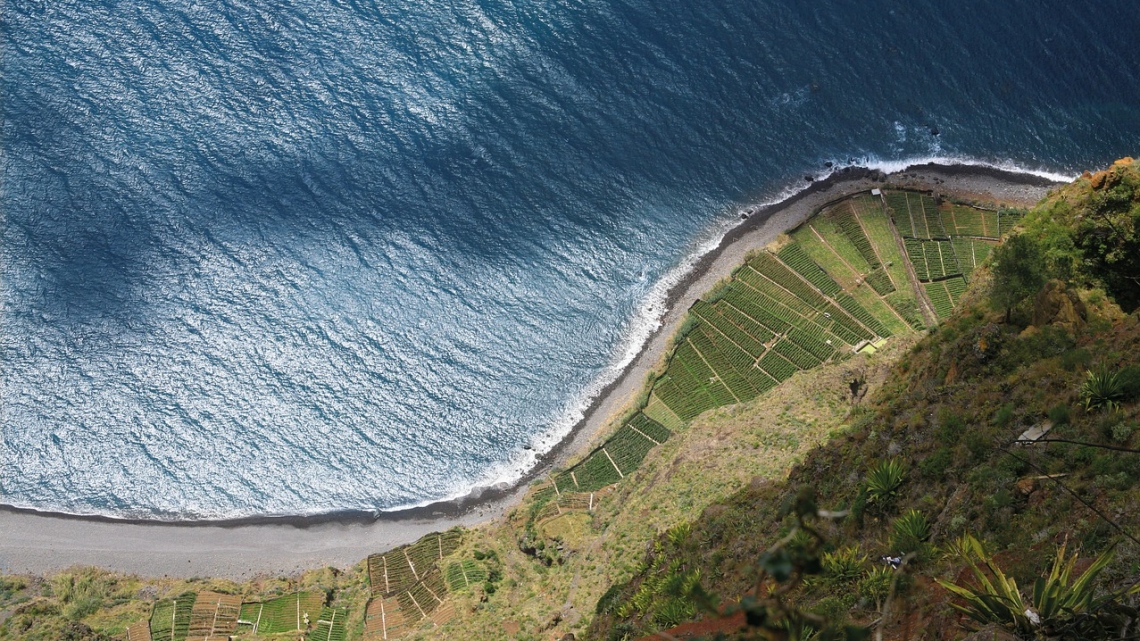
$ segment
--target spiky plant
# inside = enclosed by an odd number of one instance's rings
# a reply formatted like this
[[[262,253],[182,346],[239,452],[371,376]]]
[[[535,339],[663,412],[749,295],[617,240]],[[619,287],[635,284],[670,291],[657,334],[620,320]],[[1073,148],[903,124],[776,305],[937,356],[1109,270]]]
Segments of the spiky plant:
[[[1105,365],[1095,369],[1089,370],[1080,392],[1081,397],[1087,410],[1102,409],[1111,411],[1117,409],[1125,397],[1125,381],[1120,371],[1111,371]]]
[[[867,556],[861,553],[857,546],[848,546],[832,552],[824,553],[821,559],[821,564],[824,576],[830,581],[839,584],[849,583],[855,581],[862,575],[864,567],[867,561]]]
[[[901,463],[894,459],[882,461],[868,472],[866,482],[867,502],[884,508],[893,502],[905,478],[905,471]]]
[[[899,551],[906,552],[912,552],[930,537],[930,524],[926,517],[920,512],[912,509],[894,521],[892,542]]]
[[[1033,637],[1063,628],[1070,622],[1079,619],[1082,623],[1096,618],[1104,607],[1119,600],[1123,595],[1140,593],[1140,583],[1127,589],[1096,596],[1095,580],[1114,557],[1111,551],[1099,556],[1079,577],[1073,578],[1072,571],[1079,555],[1075,553],[1066,559],[1066,544],[1059,549],[1048,576],[1036,579],[1029,603],[1025,601],[1014,579],[1005,575],[986,552],[978,540],[967,533],[952,546],[966,562],[975,579],[975,585],[959,585],[939,579],[937,583],[965,601],[965,605],[955,603],[950,605],[981,625],[1000,624],[1023,636]]]

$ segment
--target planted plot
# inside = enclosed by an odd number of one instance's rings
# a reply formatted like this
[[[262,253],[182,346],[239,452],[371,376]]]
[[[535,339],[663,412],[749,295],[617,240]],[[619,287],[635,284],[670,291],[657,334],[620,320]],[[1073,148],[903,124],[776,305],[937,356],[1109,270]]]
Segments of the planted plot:
[[[752,336],[722,313],[722,309],[728,310],[741,324],[747,319],[727,305],[714,307],[698,300],[691,309],[717,332],[724,336],[742,349],[758,358],[764,351],[763,343]],[[755,323],[750,324],[755,331],[761,329]]]
[[[948,203],[944,203],[939,210],[944,227],[950,236],[967,236],[991,238],[997,238],[997,218],[996,212],[990,212],[961,205],[952,205]]]
[[[946,287],[947,291],[954,306],[958,305],[967,288],[967,283],[962,277],[958,276],[944,280],[943,283]]]
[[[905,192],[884,192],[884,198],[891,213],[895,224],[900,234],[905,237],[916,237],[914,221],[910,211],[907,195]]]
[[[797,275],[772,255],[764,251],[748,262],[750,266],[806,304],[810,308],[818,308],[824,304],[824,297],[801,277]]]
[[[373,595],[386,595],[404,589],[418,581],[429,571],[438,564],[439,560],[449,555],[458,547],[462,537],[461,532],[453,529],[446,532],[427,535],[410,546],[404,546],[383,554],[373,555],[368,558],[369,578]]]
[[[957,259],[964,275],[969,276],[973,270],[982,264],[992,250],[994,244],[986,241],[967,238],[954,238],[952,241]]]
[[[700,388],[705,391],[716,406],[730,404],[735,400],[732,394],[717,374],[694,347],[691,341],[687,340],[679,346],[675,356],[675,361],[689,372],[695,380],[699,382]],[[700,335],[694,331],[693,334]]]
[[[797,372],[798,368],[773,350],[766,353],[764,357],[760,359],[759,365],[766,373],[779,382],[785,381]]]
[[[583,461],[571,469],[577,482],[579,491],[589,491],[596,490],[617,482],[622,478],[615,464],[603,450],[597,450]]]
[[[894,234],[891,229],[888,217],[878,207],[865,209],[860,212],[860,217],[868,236],[884,264],[884,268],[892,282],[892,290],[897,289],[904,291],[908,289],[909,278],[907,273],[905,259],[896,242]],[[868,283],[872,285],[880,295],[886,295],[873,283],[868,279]]]
[[[398,638],[406,631],[408,626],[397,598],[390,597],[385,599],[375,598],[368,602],[365,619],[365,633],[364,638],[370,641],[385,641]]]
[[[818,366],[822,361],[806,350],[799,347],[790,340],[782,340],[777,342],[772,351],[774,351],[800,369],[809,369]]]
[[[922,241],[909,237],[904,239],[904,242],[908,257],[914,268],[917,278],[922,281],[930,281],[930,268],[927,262],[925,253]]]
[[[748,381],[744,373],[754,364],[755,359],[722,336],[711,330],[707,332],[702,327],[690,334],[690,340],[713,370],[720,381],[728,388],[735,400],[740,401],[748,400],[755,397],[757,393]]]
[[[936,203],[931,197],[924,195],[917,196],[921,201],[921,205],[925,220],[928,232],[928,238],[946,238],[948,235],[942,223],[942,219]]]
[[[772,339],[775,334],[759,320],[751,318],[727,300],[723,300],[717,303],[716,309],[724,320],[738,329],[763,350],[763,343]],[[745,341],[740,345],[752,354],[753,349]],[[717,325],[718,329],[723,325]]]
[[[848,206],[836,212],[834,219],[836,225],[857,250],[872,271],[882,265],[880,261],[854,212]]]
[[[301,630],[305,629],[305,622],[315,620],[324,606],[325,596],[318,592],[298,592],[263,602],[244,603],[241,607],[237,631],[258,634],[273,634]]]
[[[784,333],[791,325],[769,311],[764,305],[764,301],[756,291],[744,285],[732,284],[718,305],[726,304],[731,306],[754,322],[774,333]],[[760,335],[752,334],[756,338],[760,339]]]
[[[450,591],[457,592],[468,590],[473,586],[479,586],[487,579],[487,574],[482,565],[471,559],[465,559],[461,561],[449,564],[446,573],[446,578]]]
[[[347,634],[346,628],[347,608],[326,608],[322,610],[313,630],[306,635],[306,641],[345,641]]]
[[[940,320],[944,320],[950,316],[953,310],[953,303],[943,281],[938,281],[924,284],[927,294],[931,301]]]
[[[795,315],[810,315],[814,307],[795,294],[787,290],[762,274],[750,268],[740,272],[740,280],[755,291],[754,298],[765,308],[783,307],[790,311]],[[803,282],[803,288],[808,289],[807,285]]]
[[[188,639],[200,638],[227,637],[237,630],[237,623],[241,608],[241,597],[237,595],[229,595],[208,591],[198,592],[192,609],[187,634]]]
[[[856,300],[850,296],[845,294],[836,298],[836,302],[842,307],[842,309],[855,318],[867,328],[880,337],[890,337],[892,334],[888,328],[877,318],[873,315]]]
[[[840,286],[817,264],[810,258],[798,244],[792,242],[779,251],[778,256],[785,264],[802,276],[827,296],[834,296],[841,291]]]
[[[616,465],[623,475],[627,475],[635,471],[645,457],[656,444],[648,438],[627,425],[619,429],[614,435],[604,446],[605,451]]]
[[[922,314],[915,299],[909,295],[901,292],[897,292],[883,299],[902,316],[911,327],[916,330],[921,330],[925,329],[925,324],[922,317]]]
[[[684,421],[688,421],[713,406],[711,399],[705,394],[686,393],[668,374],[657,381],[653,394],[658,397],[664,405]],[[558,487],[563,490],[561,482]]]
[[[151,637],[156,641],[185,641],[189,629],[192,609],[197,595],[193,592],[188,592],[171,599],[157,602],[153,608],[150,623]]]
[[[895,291],[895,288],[885,269],[879,268],[865,276],[865,281],[878,295],[882,296]]]
[[[1009,233],[1020,221],[1025,215],[1025,210],[1000,208],[997,213],[997,220],[998,236],[1003,237]]]
[[[831,358],[836,352],[835,341],[823,333],[813,333],[809,331],[798,329],[793,329],[787,333],[786,339],[806,351],[807,351],[822,362]]]
[[[649,417],[643,413],[637,413],[629,423],[630,426],[658,443],[664,443],[673,433],[662,425]]]

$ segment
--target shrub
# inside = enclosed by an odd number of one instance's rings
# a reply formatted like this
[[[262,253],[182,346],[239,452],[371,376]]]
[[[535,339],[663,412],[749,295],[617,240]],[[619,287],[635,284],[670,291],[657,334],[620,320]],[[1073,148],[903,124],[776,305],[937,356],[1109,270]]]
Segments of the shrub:
[[[885,508],[895,499],[905,477],[905,473],[902,464],[893,459],[888,461],[883,461],[869,471],[866,482],[868,498],[867,502]]]
[[[1055,426],[1065,425],[1070,422],[1070,409],[1067,403],[1060,403],[1052,407],[1048,412],[1048,416],[1049,418]]]
[[[1110,371],[1105,365],[1088,371],[1086,379],[1081,388],[1081,397],[1087,410],[1101,409],[1112,410],[1117,409],[1125,399],[1125,381],[1120,371]]]
[[[1013,404],[1005,404],[995,414],[994,419],[994,424],[1000,427],[1004,427],[1008,426],[1013,416],[1015,408]]]
[[[829,582],[836,585],[848,584],[855,581],[862,575],[864,566],[867,560],[866,555],[861,554],[857,546],[849,546],[823,555],[821,561],[824,577]]]
[[[857,587],[859,597],[875,604],[876,609],[880,609],[883,601],[889,595],[891,584],[895,574],[894,570],[886,566],[877,566],[868,571],[862,578]]]
[[[931,535],[930,524],[925,516],[917,510],[911,510],[894,521],[893,527],[892,542],[897,550],[905,553],[916,551]]]

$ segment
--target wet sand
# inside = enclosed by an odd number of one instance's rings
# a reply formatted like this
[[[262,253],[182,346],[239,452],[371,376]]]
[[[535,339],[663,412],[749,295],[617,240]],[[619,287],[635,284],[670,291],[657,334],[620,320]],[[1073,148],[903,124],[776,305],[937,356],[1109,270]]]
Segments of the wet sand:
[[[890,175],[862,168],[842,169],[782,202],[741,211],[746,217],[669,292],[667,313],[636,359],[595,400],[571,434],[541,459],[541,463],[515,486],[483,489],[463,499],[400,512],[378,514],[354,512],[308,517],[271,517],[200,523],[161,523],[51,514],[0,506],[0,573],[47,573],[75,565],[93,565],[142,575],[207,576],[242,579],[265,574],[290,574],[306,569],[328,566],[348,567],[371,555],[417,539],[422,535],[459,525],[472,527],[501,516],[521,500],[529,483],[587,451],[633,403],[653,368],[659,365],[670,339],[694,301],[733,271],[749,253],[799,225],[826,204],[873,188],[896,187],[929,191],[957,198],[1029,207],[1059,184],[1035,175],[1008,172],[979,165],[916,165]]]

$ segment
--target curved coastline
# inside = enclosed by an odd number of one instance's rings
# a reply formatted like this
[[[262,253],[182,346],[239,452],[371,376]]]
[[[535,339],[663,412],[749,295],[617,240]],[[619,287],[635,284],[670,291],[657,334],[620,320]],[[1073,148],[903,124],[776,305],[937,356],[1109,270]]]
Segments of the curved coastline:
[[[434,502],[423,506],[385,512],[345,511],[308,515],[255,516],[222,520],[149,520],[60,513],[0,504],[0,571],[37,573],[60,569],[79,563],[144,574],[207,575],[241,578],[264,573],[290,572],[323,565],[348,566],[367,556],[416,539],[423,534],[460,525],[470,527],[502,515],[520,501],[530,483],[582,452],[623,413],[640,391],[649,372],[659,364],[670,339],[694,300],[731,272],[751,250],[763,247],[831,202],[872,188],[888,186],[937,192],[969,200],[989,200],[1031,206],[1063,177],[980,164],[923,162],[889,173],[873,167],[841,167],[777,202],[741,209],[739,223],[731,227],[710,250],[694,257],[665,295],[664,311],[633,357],[585,403],[583,417],[517,481],[474,490],[464,497]]]

